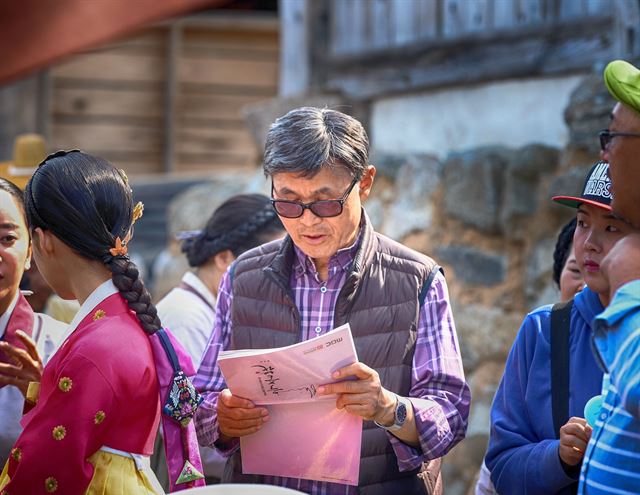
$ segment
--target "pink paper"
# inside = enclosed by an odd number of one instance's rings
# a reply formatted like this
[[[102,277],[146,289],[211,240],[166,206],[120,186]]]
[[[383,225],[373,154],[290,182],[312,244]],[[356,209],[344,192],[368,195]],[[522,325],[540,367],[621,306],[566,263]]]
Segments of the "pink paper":
[[[331,372],[358,361],[348,323],[324,335],[289,347],[268,350],[226,351],[221,354],[218,362],[232,393],[268,407],[271,420],[257,433],[241,438],[243,473],[282,476],[354,485],[358,484],[362,427],[362,419],[335,408],[335,396],[318,396],[316,392],[320,385],[332,382]]]

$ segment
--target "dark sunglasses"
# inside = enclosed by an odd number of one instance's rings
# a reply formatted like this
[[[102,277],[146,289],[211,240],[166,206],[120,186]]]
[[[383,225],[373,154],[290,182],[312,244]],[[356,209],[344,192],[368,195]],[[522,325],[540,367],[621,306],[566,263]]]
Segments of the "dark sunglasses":
[[[358,177],[354,178],[349,187],[340,199],[328,200],[320,200],[307,203],[302,203],[298,201],[282,200],[272,198],[271,202],[278,215],[287,218],[298,218],[302,216],[305,209],[309,209],[314,215],[324,218],[339,216],[342,212],[344,203],[359,179]],[[271,194],[273,197],[273,183],[272,181]]]
[[[618,137],[640,137],[640,134],[635,133],[617,132],[612,132],[606,128],[605,130],[601,130],[598,134],[600,141],[601,150],[605,151],[613,138]]]

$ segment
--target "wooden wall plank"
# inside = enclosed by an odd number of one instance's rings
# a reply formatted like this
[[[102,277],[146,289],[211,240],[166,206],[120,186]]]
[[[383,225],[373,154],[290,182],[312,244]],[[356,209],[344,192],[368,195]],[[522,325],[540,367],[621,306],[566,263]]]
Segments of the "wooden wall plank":
[[[215,30],[185,27],[183,35],[183,41],[184,53],[188,54],[191,49],[197,50],[202,49],[208,50],[212,53],[228,50],[243,51],[262,54],[263,56],[271,55],[274,60],[278,60],[279,46],[279,32],[257,32],[245,31]]]
[[[495,1],[493,8],[494,15],[493,22],[494,29],[499,30],[510,29],[515,24],[516,13],[518,5],[517,0],[512,0],[510,1]]]
[[[51,148],[62,149],[79,148],[89,150],[102,149],[117,149],[122,152],[149,152],[156,153],[161,149],[163,134],[160,126],[156,128],[145,126],[127,125],[123,122],[113,123],[103,123],[99,122],[65,123],[54,121],[52,128]]]
[[[391,45],[392,39],[392,34],[391,25],[389,21],[391,14],[391,0],[372,0],[369,4],[369,21],[371,28],[370,32],[369,45],[371,49],[378,49],[385,48]]]
[[[253,157],[256,153],[252,138],[246,129],[220,129],[213,126],[199,127],[186,127],[182,126],[177,134],[177,153],[201,153],[234,152],[246,156]]]
[[[54,115],[124,116],[161,118],[163,114],[163,94],[159,91],[115,90],[109,90],[85,88],[79,89],[57,88],[52,104],[52,110]]]
[[[492,25],[493,19],[488,17],[492,9],[494,0],[474,0],[474,1],[466,3],[466,14],[467,18],[466,23],[466,32],[472,33],[487,32],[487,27]]]
[[[184,56],[180,58],[178,71],[179,77],[182,82],[217,84],[227,85],[242,84],[273,89],[274,95],[277,90],[278,72],[278,64],[270,61],[253,61],[224,59],[213,56],[205,58]]]
[[[248,95],[242,94],[236,95],[214,94],[199,94],[191,92],[184,92],[179,100],[177,112],[184,117],[189,117],[228,120],[232,120],[242,122],[241,117],[244,106],[257,103],[266,99],[264,96]]]
[[[279,93],[281,97],[288,97],[303,94],[308,91],[311,80],[311,36],[310,31],[312,21],[310,0],[281,0],[279,4],[279,11],[281,19],[282,31],[281,41],[283,47],[280,60],[280,75]],[[252,54],[258,57],[264,57],[265,53],[246,49],[244,52]]]
[[[417,37],[417,33],[415,29],[415,20],[419,14],[419,4],[424,0],[392,0],[392,15],[389,21],[393,23],[392,29],[393,33],[393,40],[395,45],[404,45],[413,42]]]
[[[164,72],[165,62],[163,57],[121,54],[106,52],[79,55],[57,66],[52,69],[52,78],[98,78],[103,80],[134,81],[164,81]]]
[[[578,0],[560,0],[560,21],[570,21],[576,19],[578,19],[584,15],[586,8],[582,1]]]
[[[129,54],[162,56],[165,48],[166,40],[166,28],[150,28],[134,36],[113,42],[93,49],[90,53],[102,53],[106,52],[114,54]]]
[[[415,30],[417,39],[432,39],[438,37],[438,5],[441,0],[425,0],[416,2],[415,11]]]
[[[465,34],[468,30],[468,19],[469,17],[468,10],[471,6],[471,3],[464,0],[444,0],[443,13],[443,34],[444,38],[454,38]]]

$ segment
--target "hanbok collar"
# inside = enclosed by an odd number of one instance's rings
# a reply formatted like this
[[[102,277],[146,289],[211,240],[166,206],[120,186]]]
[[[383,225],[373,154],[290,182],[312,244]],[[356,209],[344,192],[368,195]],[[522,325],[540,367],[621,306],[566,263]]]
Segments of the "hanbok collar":
[[[34,316],[33,310],[23,295],[19,291],[7,310],[0,318],[0,323],[3,327],[0,339],[18,348],[25,349],[25,346],[16,334],[17,330],[21,330],[31,337],[33,336]],[[0,362],[9,363],[13,364],[5,355],[4,353],[0,351]]]
[[[62,337],[60,342],[64,343],[86,317],[103,301],[109,297],[119,292],[111,279],[109,279],[97,287],[87,298],[81,306]],[[62,344],[58,349],[63,348]]]
[[[12,301],[7,309],[4,314],[0,315],[0,339],[3,339],[6,330],[10,319],[15,307],[18,302],[20,296],[22,295],[20,291],[16,291],[16,293]]]

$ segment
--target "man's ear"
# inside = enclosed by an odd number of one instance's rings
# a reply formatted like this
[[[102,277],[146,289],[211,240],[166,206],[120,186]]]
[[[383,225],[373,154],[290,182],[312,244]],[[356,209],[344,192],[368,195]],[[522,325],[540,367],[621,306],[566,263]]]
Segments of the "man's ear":
[[[359,184],[359,193],[361,201],[363,201],[368,198],[373,184],[376,173],[376,169],[374,165],[369,165],[366,169]]]

